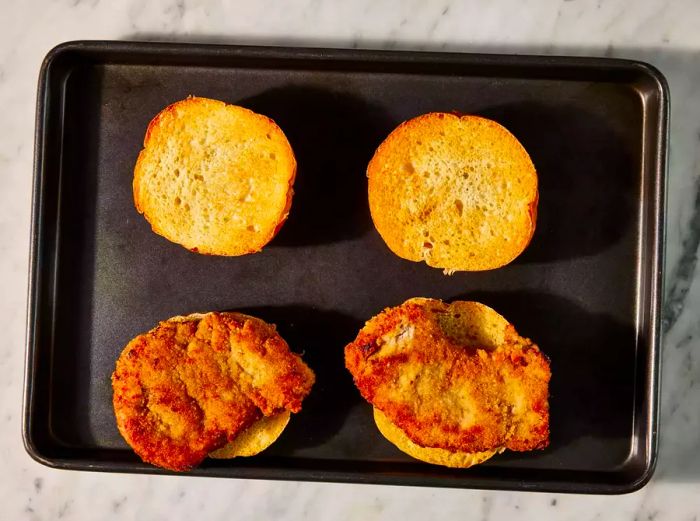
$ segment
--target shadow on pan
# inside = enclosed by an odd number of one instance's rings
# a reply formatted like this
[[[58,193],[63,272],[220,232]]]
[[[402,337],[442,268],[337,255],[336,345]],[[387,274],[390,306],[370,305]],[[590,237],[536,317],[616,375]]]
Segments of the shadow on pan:
[[[512,323],[520,334],[533,340],[550,359],[552,375],[550,386],[550,451],[563,448],[590,437],[605,445],[605,455],[594,451],[587,453],[587,448],[594,448],[589,444],[580,444],[578,457],[582,460],[597,461],[604,457],[610,467],[615,463],[609,460],[619,457],[622,464],[628,454],[633,419],[636,338],[634,329],[603,315],[590,313],[570,301],[558,296],[525,291],[504,293],[474,292],[458,296],[453,300],[475,300],[491,306]]]
[[[301,412],[294,415],[274,449],[283,453],[297,449],[317,446],[325,442],[339,431],[353,405],[362,400],[344,363],[344,346],[356,337],[362,323],[343,314],[333,311],[322,311],[303,305],[255,307],[231,310],[252,315],[276,325],[279,333],[287,342],[292,350],[302,355],[303,359],[315,372],[316,381],[308,397],[304,401]]]
[[[513,263],[548,262],[596,254],[615,244],[627,233],[634,233],[632,220],[639,197],[639,158],[641,154],[639,144],[628,141],[601,116],[583,111],[580,107],[555,104],[544,105],[531,102],[495,106],[478,113],[502,124],[517,137],[529,154],[537,170],[539,182],[539,199],[536,231],[530,245]],[[617,110],[627,110],[636,100],[621,97]],[[594,96],[595,91],[580,96]]]
[[[331,90],[300,86],[291,86],[270,90],[254,97],[237,101],[243,106],[272,118],[286,134],[297,158],[298,170],[294,188],[295,193],[288,220],[270,246],[297,246],[335,242],[361,236],[372,228],[367,196],[366,168],[375,150],[394,125],[381,109],[349,95]]]
[[[550,359],[553,374],[550,386],[551,428],[550,451],[576,451],[582,466],[609,468],[624,462],[629,453],[632,427],[635,366],[635,331],[605,316],[590,313],[564,298],[533,292],[495,293],[475,292],[455,297],[464,300],[477,300],[493,307],[513,323],[522,335],[532,338]],[[284,434],[271,450],[279,454],[324,444],[338,432],[355,406],[363,401],[344,365],[344,346],[355,337],[362,324],[357,320],[336,312],[321,311],[305,306],[270,306],[238,310],[277,324],[278,330],[294,351],[303,352],[303,359],[316,373],[317,381],[301,412],[292,419]],[[503,462],[522,460],[522,455],[507,452],[497,460]]]
[[[630,128],[612,129],[610,121],[629,120],[629,115],[637,111],[641,98],[631,88],[628,93],[619,95],[616,103],[595,114],[583,112],[577,103],[554,99],[548,104],[527,102],[489,106],[475,110],[477,114],[496,120],[515,134],[532,157],[540,179],[540,195],[538,225],[533,241],[516,263],[547,262],[596,254],[617,243],[630,229],[639,194],[638,184],[641,152],[641,135],[628,139]],[[274,118],[287,134],[297,155],[300,169],[290,219],[272,245],[293,245],[328,242],[358,235],[372,226],[367,207],[364,173],[373,151],[400,121],[387,121],[380,108],[367,106],[362,100],[333,94],[328,91],[293,87],[272,91],[239,103]],[[222,35],[189,35],[175,40],[203,43],[263,45],[275,44],[348,47],[341,42],[306,39],[236,39]],[[588,101],[613,96],[609,86],[592,85],[577,94]],[[146,41],[173,41],[172,35],[140,34],[127,35],[127,39]],[[421,42],[405,42],[402,47],[436,51],[445,49]],[[525,49],[491,49],[469,48],[453,50],[476,52],[529,52]],[[362,47],[383,48],[387,43],[368,41]],[[580,48],[562,54],[582,55]],[[534,53],[552,51],[547,49],[531,49]],[[318,227],[312,238],[306,231]],[[602,54],[592,49],[589,54]]]
[[[615,244],[628,230],[638,197],[636,186],[640,165],[632,152],[635,144],[626,141],[601,116],[583,112],[579,107],[551,104],[522,103],[498,106],[481,111],[480,115],[496,120],[516,135],[531,156],[538,172],[540,193],[537,228],[533,241],[516,263],[547,262],[595,254]],[[366,167],[376,148],[398,122],[392,122],[377,108],[345,94],[305,87],[291,87],[272,90],[258,96],[240,101],[242,105],[273,118],[286,133],[297,157],[299,171],[295,184],[295,194],[289,219],[272,245],[295,246],[333,242],[359,236],[372,228],[367,199]],[[621,99],[622,110],[635,100]]]
[[[56,301],[71,302],[66,306],[56,306],[54,339],[58,342],[53,349],[49,376],[35,379],[62,392],[47,392],[49,399],[36,401],[38,407],[46,407],[50,409],[35,415],[47,418],[48,426],[37,429],[39,438],[52,437],[66,445],[79,444],[94,438],[90,428],[90,414],[83,382],[75,375],[92,373],[90,352],[91,317],[93,313],[93,299],[95,255],[98,166],[98,145],[84,147],[85,135],[98,135],[101,123],[99,111],[83,110],[85,106],[98,107],[100,102],[99,95],[102,75],[89,70],[76,69],[67,80],[71,83],[65,102],[64,138],[61,178],[49,182],[60,182],[62,197],[59,224],[56,293]],[[82,266],[82,270],[71,269],[72,266]]]

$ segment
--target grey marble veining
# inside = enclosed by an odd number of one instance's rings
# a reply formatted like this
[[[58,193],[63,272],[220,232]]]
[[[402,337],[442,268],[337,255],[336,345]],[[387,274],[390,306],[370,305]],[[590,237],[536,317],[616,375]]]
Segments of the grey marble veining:
[[[365,0],[350,2],[311,0],[240,2],[232,1],[172,0],[108,2],[103,0],[29,1],[12,0],[3,5],[0,36],[0,106],[4,107],[0,136],[0,289],[0,315],[5,318],[0,344],[0,456],[5,464],[0,479],[1,519],[249,519],[423,519],[429,516],[447,519],[539,519],[554,516],[566,519],[667,520],[700,518],[700,281],[697,260],[700,237],[700,30],[700,3],[690,0],[673,2],[577,0],[527,4],[514,0],[499,2],[438,2]],[[57,43],[74,39],[142,39],[423,49],[433,49],[599,55],[641,59],[657,65],[670,81],[672,102],[671,155],[668,190],[665,329],[661,405],[662,432],[659,463],[653,482],[637,493],[616,497],[601,497],[366,486],[99,474],[57,471],[40,466],[25,454],[20,437],[20,415],[24,352],[23,348],[35,91],[38,69],[44,54]]]

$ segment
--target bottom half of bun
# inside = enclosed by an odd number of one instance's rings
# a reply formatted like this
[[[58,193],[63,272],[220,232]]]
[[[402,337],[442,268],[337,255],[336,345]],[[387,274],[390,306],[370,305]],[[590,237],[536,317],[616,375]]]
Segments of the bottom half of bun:
[[[411,440],[404,431],[390,421],[383,412],[375,407],[373,410],[375,423],[382,435],[403,452],[414,458],[428,463],[455,468],[467,468],[482,463],[498,453],[503,452],[503,448],[480,452],[457,452],[440,448],[422,447]]]

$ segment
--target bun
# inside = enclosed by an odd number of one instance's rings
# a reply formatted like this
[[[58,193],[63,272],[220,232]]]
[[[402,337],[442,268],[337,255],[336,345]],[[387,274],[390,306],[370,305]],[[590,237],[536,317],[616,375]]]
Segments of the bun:
[[[283,132],[271,119],[244,108],[205,98],[190,97],[164,108],[150,123],[134,170],[133,193],[136,208],[149,222],[154,232],[195,252],[216,255],[234,256],[257,252],[273,238],[287,218],[291,206],[296,168],[296,162],[292,149]]]
[[[395,129],[377,149],[367,168],[369,200],[371,215],[378,232],[391,250],[400,257],[452,272],[489,270],[509,264],[525,249],[534,234],[538,199],[538,179],[533,163],[524,148],[510,132],[496,122],[478,116],[459,116],[447,113],[428,113],[405,122]]]

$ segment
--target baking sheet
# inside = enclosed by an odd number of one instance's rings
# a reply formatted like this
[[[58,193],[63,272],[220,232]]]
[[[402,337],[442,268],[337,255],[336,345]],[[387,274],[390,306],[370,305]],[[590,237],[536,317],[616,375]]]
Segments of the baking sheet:
[[[112,414],[110,377],[117,357],[129,339],[168,317],[197,311],[242,310],[277,324],[279,331],[317,373],[317,386],[277,443],[256,458],[204,462],[189,475],[604,493],[626,492],[642,486],[651,475],[656,455],[659,339],[668,94],[664,78],[650,65],[623,60],[115,42],[70,42],[51,51],[42,67],[38,98],[24,437],[28,452],[40,462],[65,469],[165,473],[141,462],[120,437]],[[481,300],[506,316],[523,335],[533,338],[551,359],[551,446],[543,452],[505,453],[471,469],[448,469],[414,461],[387,442],[373,424],[370,406],[362,400],[343,364],[343,347],[369,317],[412,296]],[[402,121],[425,112],[454,110],[493,118],[510,129],[530,153],[541,181],[537,231],[529,248],[509,266],[489,272],[443,275],[441,271],[400,259],[388,250],[372,225],[367,202],[365,168],[376,146]],[[276,238],[260,253],[233,259],[193,254],[153,233],[134,208],[131,193],[132,171],[148,122],[164,106],[192,94],[242,105],[273,118],[287,134],[300,166],[290,218]]]

